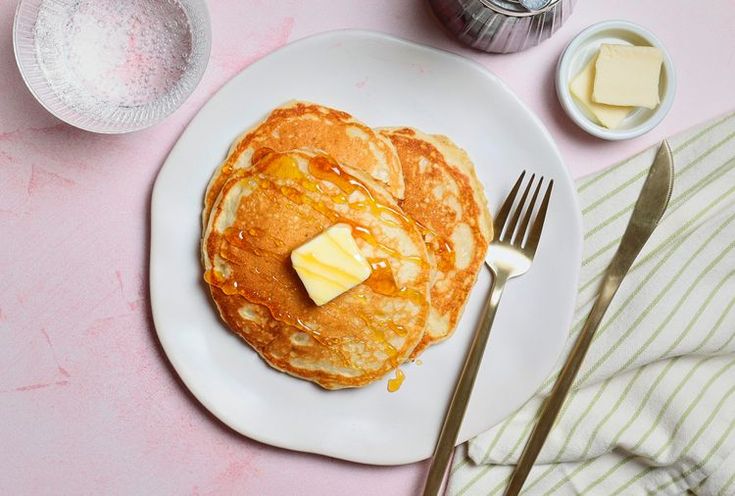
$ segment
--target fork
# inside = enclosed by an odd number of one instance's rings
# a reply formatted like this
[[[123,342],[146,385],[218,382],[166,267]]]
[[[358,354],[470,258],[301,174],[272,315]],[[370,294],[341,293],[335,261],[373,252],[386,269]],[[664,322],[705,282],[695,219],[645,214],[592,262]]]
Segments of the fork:
[[[535,174],[532,175],[515,207],[514,203],[523,183],[527,171],[523,171],[505,200],[494,221],[494,238],[488,248],[485,263],[493,274],[493,284],[484,304],[480,321],[477,327],[445,417],[435,449],[423,493],[424,496],[437,496],[442,487],[451,457],[487,342],[501,296],[508,280],[526,273],[530,267],[537,249],[549,204],[553,186],[553,179],[549,182],[533,222],[531,221],[541,189],[544,178],[539,178],[530,201],[526,202],[535,180]]]

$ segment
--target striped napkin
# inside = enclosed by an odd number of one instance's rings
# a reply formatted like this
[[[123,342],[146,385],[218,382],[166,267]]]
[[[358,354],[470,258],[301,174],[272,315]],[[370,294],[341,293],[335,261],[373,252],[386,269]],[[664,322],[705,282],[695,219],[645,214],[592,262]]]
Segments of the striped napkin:
[[[670,494],[735,495],[735,268],[735,112],[671,139],[676,172],[673,195],[663,220],[635,262],[601,324],[567,401],[523,489],[525,495],[615,495]],[[575,314],[566,347],[557,366],[561,365],[592,306],[601,278],[615,251],[656,151],[653,147],[631,159],[577,183],[585,229],[585,245]],[[557,373],[549,377],[538,394],[507,419],[457,449],[447,493],[454,496],[501,495],[528,436],[543,397],[549,393]]]

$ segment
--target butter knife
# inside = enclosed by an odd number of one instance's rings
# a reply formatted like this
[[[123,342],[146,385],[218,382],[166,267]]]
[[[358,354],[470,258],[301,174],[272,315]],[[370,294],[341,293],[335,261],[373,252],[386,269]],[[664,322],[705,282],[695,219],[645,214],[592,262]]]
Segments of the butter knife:
[[[658,224],[666,209],[672,192],[674,174],[672,153],[668,143],[664,140],[657,152],[656,156],[641,190],[632,214],[617,251],[606,271],[599,294],[578,337],[559,375],[549,396],[543,404],[541,414],[519,459],[506,490],[505,496],[515,496],[519,493],[550,431],[565,400],[592,341],[593,337],[622,281],[636,258]]]

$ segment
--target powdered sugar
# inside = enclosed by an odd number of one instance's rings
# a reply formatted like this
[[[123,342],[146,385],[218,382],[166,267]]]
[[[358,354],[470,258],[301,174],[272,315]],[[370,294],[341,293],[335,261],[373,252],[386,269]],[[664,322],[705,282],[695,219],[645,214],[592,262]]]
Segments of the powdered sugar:
[[[51,87],[66,104],[84,112],[91,112],[101,117],[121,109],[128,109],[149,105],[177,90],[177,85],[186,70],[192,50],[192,35],[187,15],[177,0],[44,0],[40,7],[34,31],[36,52],[39,64]]]

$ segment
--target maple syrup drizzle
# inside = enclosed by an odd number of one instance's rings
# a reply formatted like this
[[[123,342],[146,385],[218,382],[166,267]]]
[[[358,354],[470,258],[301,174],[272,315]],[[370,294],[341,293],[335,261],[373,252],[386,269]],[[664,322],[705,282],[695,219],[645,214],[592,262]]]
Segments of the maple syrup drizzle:
[[[210,268],[204,275],[205,282],[220,288],[225,294],[230,295],[238,294],[255,303],[261,304],[267,307],[275,319],[287,325],[294,327],[307,334],[324,346],[337,350],[344,365],[353,366],[351,361],[338,345],[341,343],[342,339],[322,336],[318,329],[314,329],[298,317],[294,317],[291,313],[276,309],[267,301],[263,300],[253,293],[240,286],[237,281],[227,278],[222,273]],[[367,316],[358,313],[357,316],[369,331],[372,341],[379,344],[394,366],[399,364],[394,360],[399,351],[391,344],[383,331],[372,327]],[[385,324],[392,331],[400,335],[406,335],[405,328],[390,321]]]
[[[261,159],[270,154],[274,153],[274,149],[267,147],[263,147],[256,149],[253,153],[251,157],[251,165],[257,164]]]
[[[392,297],[399,297],[407,299],[414,302],[421,303],[425,301],[423,294],[415,289],[398,286],[387,259],[383,258],[369,258],[368,261],[371,266],[372,270],[371,274],[363,284],[370,288],[374,292],[381,295]]]
[[[234,227],[229,227],[224,231],[223,236],[229,246],[247,250],[259,256],[264,254],[263,250],[254,245],[253,238],[262,234],[262,230],[254,228],[251,228],[247,231]],[[224,255],[228,252],[225,250],[226,246],[220,248],[220,255]]]
[[[382,213],[388,212],[400,221],[401,225],[418,226],[423,233],[426,229],[422,226],[395,209],[378,203],[367,188],[357,180],[341,170],[336,163],[323,156],[311,157],[309,164],[310,173],[319,179],[331,182],[346,194],[331,195],[330,199],[336,204],[348,204],[351,208],[370,209],[386,225],[395,226],[400,224],[386,219]],[[266,178],[261,178],[259,184],[264,189],[276,189],[289,200],[297,204],[306,204],[335,223],[346,223],[352,227],[354,235],[391,256],[418,264],[425,268],[429,265],[422,257],[403,255],[398,251],[378,241],[369,229],[341,216],[322,202],[313,200],[310,196],[291,186],[280,186]],[[295,159],[286,155],[275,153],[271,150],[260,154],[259,158],[255,155],[266,149],[259,149],[252,157],[257,160],[254,164],[254,170],[250,170],[250,175],[259,170],[277,178],[297,180],[298,184],[308,191],[321,191],[319,184],[309,180],[299,167]],[[350,203],[347,196],[359,189],[368,201]]]
[[[209,269],[204,273],[204,278],[207,283],[220,289],[228,296],[239,295],[254,303],[266,306],[268,308],[275,319],[288,325],[296,328],[308,334],[321,344],[330,345],[335,344],[340,340],[336,338],[324,338],[319,332],[308,325],[300,317],[295,317],[287,311],[280,310],[276,308],[266,299],[261,298],[257,293],[248,290],[244,287],[239,285],[237,281],[227,277],[223,274],[215,269]]]
[[[398,324],[391,320],[387,320],[386,323],[387,327],[396,334],[400,336],[404,336],[408,333],[404,326]]]
[[[395,371],[395,377],[388,380],[387,390],[392,393],[398,391],[402,384],[405,378],[405,375],[401,369],[397,368]]]
[[[403,255],[398,251],[378,241],[369,229],[348,219],[340,218],[339,217],[338,222],[346,223],[352,226],[352,233],[354,237],[361,239],[372,246],[381,250],[394,258],[401,259],[418,264],[419,265],[424,268],[428,268],[428,264],[422,257],[418,256]]]
[[[396,296],[400,291],[397,285],[388,261],[383,258],[374,259],[374,257],[367,260],[372,270],[371,274],[364,283],[368,287],[376,293],[387,296]]]
[[[370,330],[371,337],[373,341],[379,343],[382,347],[384,352],[389,358],[392,364],[399,351],[388,341],[384,331],[372,328],[369,321],[368,317],[363,314],[358,314],[357,317],[362,321],[366,328]]]
[[[360,182],[345,172],[334,162],[323,156],[311,157],[308,170],[317,178],[331,182],[348,195],[359,189],[379,211],[390,211],[404,223],[416,226],[423,232],[439,237],[423,225],[416,223],[405,215],[391,208],[377,203],[369,190]],[[406,256],[378,241],[369,229],[350,220],[339,216],[321,201],[315,201],[295,188],[281,185],[278,189],[283,196],[297,204],[306,204],[332,221],[351,225],[355,236],[392,256],[425,265],[428,263],[419,256]],[[286,179],[298,179],[300,183],[310,183],[298,166],[296,160],[286,155],[274,153],[271,149],[262,148],[253,153],[254,168],[263,170],[276,177]],[[420,292],[407,288],[398,288],[387,259],[372,259],[371,264],[373,271],[365,284],[378,294],[394,297],[407,297],[412,300],[424,299]],[[244,240],[240,230],[236,237],[225,233],[226,240],[231,243],[252,249],[257,256],[263,252]],[[276,188],[277,184],[262,178],[259,184],[263,189]],[[447,253],[453,253],[449,244],[445,243]]]
[[[335,162],[325,156],[311,157],[308,164],[309,172],[318,179],[330,182],[339,188],[343,194],[329,195],[334,204],[347,204],[353,208],[370,211],[386,225],[417,226],[424,233],[425,228],[394,208],[380,204],[362,183],[342,170]],[[393,257],[428,265],[420,256],[406,256],[378,241],[369,229],[341,216],[321,201],[317,201],[292,186],[280,185],[266,177],[257,177],[257,187],[275,190],[294,203],[307,205],[332,221],[346,223],[353,227],[353,235]],[[309,180],[299,167],[295,159],[283,154],[279,154],[268,148],[261,148],[254,152],[251,162],[254,166],[249,169],[240,169],[234,172],[243,178],[262,172],[275,178],[293,180],[306,190],[324,192],[319,183]],[[305,332],[324,345],[339,344],[340,338],[327,338],[301,320],[287,312],[277,310],[253,293],[211,268],[203,275],[206,282],[218,287],[227,295],[239,294],[254,302],[267,306],[275,319]],[[371,276],[363,283],[375,293],[391,297],[400,297],[421,303],[426,300],[418,290],[398,286],[388,260],[384,258],[369,259],[372,269]],[[227,243],[238,248],[247,249],[259,256],[266,254],[272,256],[278,255],[254,246],[249,236],[263,235],[263,231],[253,227],[247,231],[230,226],[225,232],[223,237]],[[379,342],[393,363],[398,352],[387,339],[384,331],[371,328],[368,317],[358,315],[369,330],[374,341]],[[390,331],[401,336],[406,336],[406,328],[388,319],[385,323]],[[365,197],[365,201],[350,203],[348,198],[354,191],[358,191]],[[393,380],[397,391],[403,380],[403,372],[397,369],[397,377]],[[350,362],[341,350],[337,347],[344,363]]]
[[[423,224],[416,222],[417,225],[427,246],[435,255],[438,270],[446,273],[453,269],[455,265],[455,251],[451,242]]]
[[[432,248],[436,256],[437,264],[437,268],[441,271],[447,273],[455,267],[455,253],[452,244],[443,238],[438,238],[432,246]]]
[[[375,199],[371,191],[367,188],[358,180],[341,169],[335,161],[323,156],[317,155],[309,160],[308,168],[311,174],[318,179],[325,180],[334,184],[348,196],[355,191],[359,191],[366,199],[365,201],[352,204],[355,208],[363,208],[370,209],[382,221],[387,223],[386,214],[390,217],[392,217],[398,221],[390,223],[388,225],[401,225],[407,227],[413,227],[417,224],[402,212],[396,209],[380,203]]]

